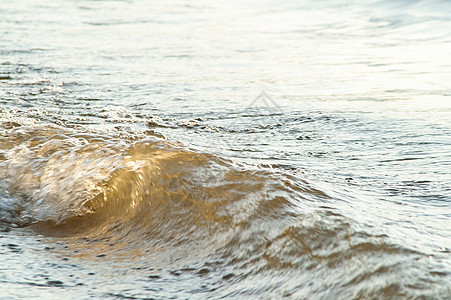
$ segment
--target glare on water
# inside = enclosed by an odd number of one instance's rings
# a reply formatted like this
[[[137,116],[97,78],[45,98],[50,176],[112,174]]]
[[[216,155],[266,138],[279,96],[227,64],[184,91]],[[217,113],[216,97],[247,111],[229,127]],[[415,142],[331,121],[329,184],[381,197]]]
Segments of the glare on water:
[[[19,1],[0,1],[0,298],[120,298],[143,299],[192,298],[393,299],[448,299],[451,295],[450,223],[451,167],[451,38],[449,34],[451,5],[446,1],[240,1]]]

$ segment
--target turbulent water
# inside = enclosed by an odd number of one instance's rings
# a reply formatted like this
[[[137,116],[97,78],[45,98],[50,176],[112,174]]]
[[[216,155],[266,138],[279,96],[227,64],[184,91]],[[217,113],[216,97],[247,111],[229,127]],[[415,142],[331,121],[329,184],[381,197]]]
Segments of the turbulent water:
[[[447,1],[272,1],[147,1],[141,0],[119,1],[0,1],[0,299],[88,299],[280,299],[451,299],[451,4]]]

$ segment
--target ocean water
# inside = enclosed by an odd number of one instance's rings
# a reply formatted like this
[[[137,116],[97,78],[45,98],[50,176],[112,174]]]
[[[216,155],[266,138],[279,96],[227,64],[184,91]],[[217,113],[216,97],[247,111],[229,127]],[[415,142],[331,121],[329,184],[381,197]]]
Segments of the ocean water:
[[[348,1],[340,0],[188,1],[180,0],[156,1],[0,0],[0,299],[451,299],[451,3],[447,1]]]

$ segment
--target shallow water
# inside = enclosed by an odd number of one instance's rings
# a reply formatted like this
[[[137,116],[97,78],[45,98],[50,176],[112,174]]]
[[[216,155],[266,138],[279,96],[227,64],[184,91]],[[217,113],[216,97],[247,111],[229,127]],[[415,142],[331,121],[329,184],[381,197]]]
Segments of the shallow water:
[[[0,2],[0,298],[83,298],[138,299],[201,298],[384,299],[446,299],[451,297],[451,115],[450,4],[445,1],[285,1],[244,2],[170,1],[152,4],[145,1],[38,1]]]

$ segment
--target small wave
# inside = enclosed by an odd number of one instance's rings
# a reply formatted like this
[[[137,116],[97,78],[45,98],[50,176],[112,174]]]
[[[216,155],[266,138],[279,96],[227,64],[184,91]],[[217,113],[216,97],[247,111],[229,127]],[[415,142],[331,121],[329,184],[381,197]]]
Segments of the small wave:
[[[118,137],[103,134],[64,129],[57,126],[19,126],[4,126],[1,139],[0,174],[0,222],[12,226],[29,226],[41,234],[69,241],[74,251],[69,254],[83,259],[125,261],[140,261],[140,268],[166,269],[177,275],[190,272],[198,276],[221,277],[217,280],[233,282],[214,292],[219,296],[257,296],[261,294],[279,296],[278,291],[283,290],[285,296],[297,298],[309,295],[313,297],[371,298],[377,296],[432,296],[423,279],[409,275],[426,268],[425,255],[395,243],[387,235],[376,235],[324,203],[334,200],[326,191],[317,188],[307,181],[271,170],[247,168],[208,153],[197,152],[156,137],[142,139]],[[413,282],[412,286],[403,285],[405,275]],[[446,281],[441,276],[436,282]],[[368,282],[377,282],[369,288]]]
[[[137,141],[118,139],[104,135],[98,135],[64,130],[54,127],[10,127],[8,135],[3,141],[3,161],[0,168],[4,194],[17,199],[17,204],[22,208],[20,214],[24,224],[49,221],[59,226],[78,218],[93,215],[98,222],[113,218],[129,222],[151,221],[161,225],[172,220],[165,215],[169,214],[176,219],[188,214],[192,219],[190,223],[198,225],[206,225],[214,223],[228,223],[230,216],[220,210],[228,203],[263,192],[268,179],[262,174],[236,169],[231,163],[208,154],[194,152],[154,137]]]

